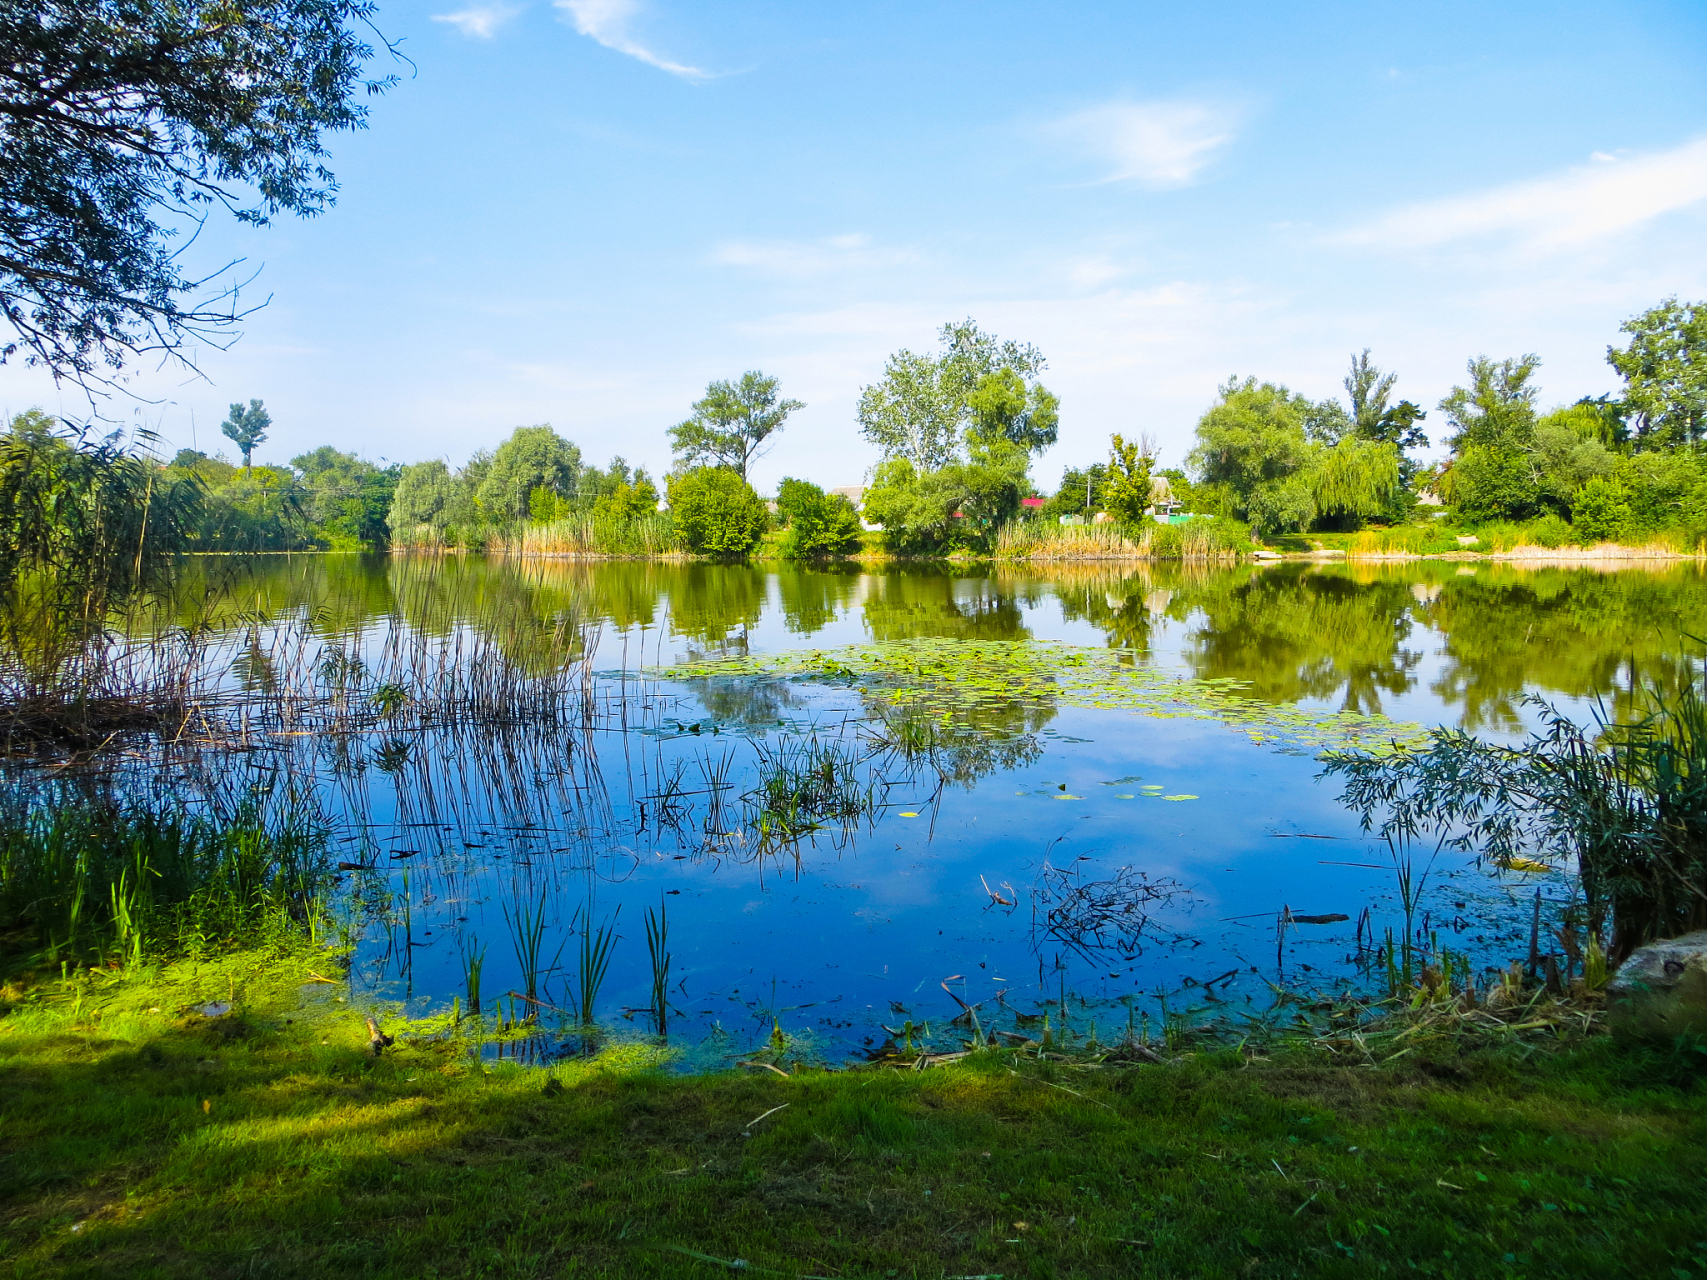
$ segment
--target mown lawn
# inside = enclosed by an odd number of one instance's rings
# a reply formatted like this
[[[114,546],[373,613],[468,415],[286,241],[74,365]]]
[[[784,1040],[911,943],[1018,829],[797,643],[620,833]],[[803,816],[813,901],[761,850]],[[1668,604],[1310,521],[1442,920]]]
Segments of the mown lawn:
[[[712,1276],[739,1269],[761,1274],[855,1277],[1356,1276],[1707,1277],[1707,1100],[1667,1055],[1595,1041],[1559,1051],[1457,1053],[1425,1046],[1379,1068],[1341,1066],[1297,1048],[1253,1060],[1227,1050],[1156,1065],[1086,1069],[1026,1053],[991,1052],[933,1069],[670,1077],[632,1049],[554,1069],[471,1065],[466,1044],[408,1037],[375,1059],[361,1018],[324,983],[297,989],[309,965],[242,955],[44,1000],[14,984],[0,1026],[0,1257],[16,1276]],[[205,1019],[190,1004],[236,995],[233,1013]]]

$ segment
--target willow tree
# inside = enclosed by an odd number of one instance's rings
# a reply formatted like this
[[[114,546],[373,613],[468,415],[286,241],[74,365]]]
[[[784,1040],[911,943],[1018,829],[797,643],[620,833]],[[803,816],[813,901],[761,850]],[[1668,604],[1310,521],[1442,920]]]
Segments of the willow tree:
[[[1357,523],[1374,517],[1386,510],[1401,483],[1400,452],[1394,444],[1347,435],[1331,448],[1323,448],[1312,457],[1310,465],[1317,516]]]

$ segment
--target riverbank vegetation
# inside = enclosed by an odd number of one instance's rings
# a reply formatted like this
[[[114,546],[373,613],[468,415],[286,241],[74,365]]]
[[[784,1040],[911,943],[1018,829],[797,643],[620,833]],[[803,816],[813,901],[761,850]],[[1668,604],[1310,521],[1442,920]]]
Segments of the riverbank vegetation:
[[[1536,356],[1470,359],[1465,380],[1438,403],[1449,455],[1428,467],[1417,460],[1429,411],[1394,395],[1398,379],[1360,352],[1344,380],[1346,398],[1317,400],[1252,375],[1227,381],[1199,420],[1183,467],[1164,468],[1153,438],[1111,436],[1107,461],[1065,471],[1052,495],[1038,490],[1032,468],[1059,435],[1060,402],[1040,380],[1047,363],[1036,347],[987,334],[971,320],[942,326],[936,353],[897,352],[859,397],[859,431],[881,454],[865,485],[830,493],[802,478],[786,478],[768,503],[747,473],[802,404],[782,396],[779,379],[754,371],[710,384],[689,418],[666,432],[676,459],[662,485],[618,456],[601,469],[547,424],[518,428],[494,450],[479,450],[458,468],[441,459],[382,466],[326,445],[276,465],[250,465],[273,422],[260,401],[233,405],[224,429],[245,463],[183,449],[158,474],[162,493],[195,488],[201,501],[183,549],[215,551],[386,549],[619,557],[941,558],[1065,560],[1077,558],[1224,559],[1263,550],[1389,556],[1644,548],[1653,555],[1695,555],[1707,539],[1707,461],[1699,448],[1707,413],[1707,305],[1668,300],[1623,324],[1627,344],[1608,350],[1623,390],[1542,412]],[[16,420],[13,435],[71,434],[35,410]]]

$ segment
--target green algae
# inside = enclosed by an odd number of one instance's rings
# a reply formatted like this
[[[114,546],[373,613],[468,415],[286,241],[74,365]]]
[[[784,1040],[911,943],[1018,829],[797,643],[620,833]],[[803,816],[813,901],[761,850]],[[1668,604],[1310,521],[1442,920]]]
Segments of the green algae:
[[[1253,742],[1283,751],[1315,753],[1354,745],[1375,753],[1420,744],[1428,738],[1425,727],[1375,714],[1313,710],[1272,703],[1249,695],[1252,682],[1231,678],[1198,679],[1170,674],[1145,664],[1137,651],[1049,642],[922,638],[894,642],[687,662],[654,673],[672,680],[769,679],[826,681],[856,687],[868,698],[948,723],[968,714],[1025,704],[1043,708],[1062,706],[1117,711],[1159,719],[1182,718],[1214,720],[1245,734]]]

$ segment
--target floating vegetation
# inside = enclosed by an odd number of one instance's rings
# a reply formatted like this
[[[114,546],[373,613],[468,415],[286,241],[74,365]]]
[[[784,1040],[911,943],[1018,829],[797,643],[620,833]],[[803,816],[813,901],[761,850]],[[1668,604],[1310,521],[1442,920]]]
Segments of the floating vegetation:
[[[1157,718],[1205,718],[1219,721],[1279,750],[1311,752],[1357,745],[1373,751],[1426,742],[1424,727],[1370,714],[1316,711],[1274,705],[1247,695],[1252,682],[1228,678],[1196,679],[1171,675],[1144,664],[1137,650],[1084,647],[1055,642],[923,639],[687,663],[658,673],[671,678],[762,677],[824,680],[851,684],[872,700],[947,722],[970,713],[1004,710],[1027,704],[1043,709],[1057,705],[1124,711]],[[924,738],[917,727],[908,730],[909,738]]]

